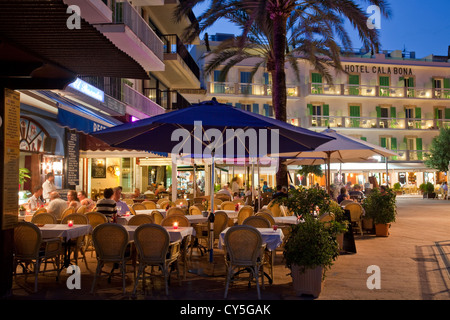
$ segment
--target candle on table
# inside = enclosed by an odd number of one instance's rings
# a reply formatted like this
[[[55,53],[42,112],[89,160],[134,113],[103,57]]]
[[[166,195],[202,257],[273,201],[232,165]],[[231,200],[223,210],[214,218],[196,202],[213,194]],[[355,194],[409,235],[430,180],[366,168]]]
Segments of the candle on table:
[[[178,227],[178,222],[174,222],[173,227],[175,229],[179,228]]]
[[[71,227],[73,226],[73,220],[69,220],[68,222],[68,226]]]

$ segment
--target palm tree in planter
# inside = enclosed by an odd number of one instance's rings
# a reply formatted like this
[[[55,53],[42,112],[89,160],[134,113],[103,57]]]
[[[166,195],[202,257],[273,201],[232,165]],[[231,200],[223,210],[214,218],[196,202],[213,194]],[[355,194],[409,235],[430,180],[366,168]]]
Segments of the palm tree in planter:
[[[299,223],[295,225],[291,225],[284,247],[283,256],[287,267],[291,269],[291,275],[293,279],[294,289],[298,295],[306,294],[318,297],[322,289],[326,271],[331,267],[338,256],[340,249],[336,238],[338,234],[346,231],[346,224],[335,220],[331,221],[323,222],[319,219],[319,215],[330,212],[331,200],[327,192],[323,190],[301,188],[294,190],[290,190],[287,198],[275,200],[284,205],[296,215],[300,219]]]
[[[366,49],[378,53],[379,45],[378,30],[369,28],[367,23],[368,17],[365,8],[359,6],[355,0],[237,0],[215,0],[209,2],[204,12],[197,16],[197,21],[189,25],[184,32],[183,39],[186,43],[192,43],[199,33],[205,31],[218,20],[225,19],[234,23],[242,28],[242,35],[225,43],[213,53],[221,55],[208,69],[218,65],[218,61],[227,61],[227,65],[222,70],[221,78],[225,79],[224,74],[234,65],[246,59],[257,57],[261,59],[256,63],[255,68],[264,64],[272,77],[272,103],[275,113],[275,118],[282,121],[287,121],[287,100],[285,64],[289,62],[298,76],[299,72],[297,63],[297,59],[306,59],[321,74],[328,83],[332,84],[332,78],[329,71],[331,67],[342,71],[340,60],[341,52],[340,45],[347,51],[352,47],[350,39],[344,27],[344,19],[348,20],[353,28],[357,30],[360,38]],[[179,21],[205,0],[181,0],[175,11],[175,18]],[[280,162],[277,174],[277,185],[288,185],[287,166]],[[390,14],[385,0],[366,0],[367,4],[377,5],[384,16],[388,18]]]
[[[373,189],[369,195],[367,196],[362,205],[365,211],[365,218],[372,218],[375,225],[376,236],[380,236],[387,237],[389,234],[389,230],[392,222],[395,222],[397,213],[396,206],[396,194],[391,188],[386,188],[385,190]]]

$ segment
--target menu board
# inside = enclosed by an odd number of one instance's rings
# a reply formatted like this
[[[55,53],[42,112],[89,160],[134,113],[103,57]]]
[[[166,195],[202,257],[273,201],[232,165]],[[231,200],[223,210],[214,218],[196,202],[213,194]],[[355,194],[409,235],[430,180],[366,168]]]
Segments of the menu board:
[[[4,96],[4,110],[2,127],[3,139],[3,179],[2,202],[2,230],[14,228],[18,222],[18,200],[19,170],[19,161],[20,151],[19,147],[20,141],[20,93],[9,89],[5,89]]]
[[[103,159],[92,159],[91,172],[91,178],[106,178],[106,160],[105,158]]]
[[[75,186],[79,184],[79,138],[78,134],[68,131],[66,135],[67,141],[66,146],[67,150],[66,154],[67,160],[67,181],[68,185]]]

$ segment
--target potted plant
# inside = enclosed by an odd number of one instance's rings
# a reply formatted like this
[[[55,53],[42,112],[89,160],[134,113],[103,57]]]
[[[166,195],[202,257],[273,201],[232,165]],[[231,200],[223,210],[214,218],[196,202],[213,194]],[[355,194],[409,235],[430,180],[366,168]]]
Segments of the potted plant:
[[[362,205],[365,211],[365,217],[372,218],[375,225],[376,236],[382,236],[387,237],[389,234],[389,230],[392,222],[395,222],[396,218],[396,196],[395,192],[391,189],[387,188],[384,192],[377,189],[373,189],[371,193],[367,197]]]
[[[403,191],[400,183],[398,182],[394,184],[393,187],[394,193],[395,191],[397,195],[402,195],[403,193]]]
[[[427,198],[435,198],[436,196],[435,190],[435,186],[430,182],[429,181],[426,185]]]
[[[25,216],[26,214],[26,208],[22,205],[20,205],[19,210],[19,216]]]
[[[335,220],[324,223],[319,220],[318,216],[326,212],[330,212],[330,198],[326,191],[314,188],[308,189],[302,188],[290,190],[288,197],[277,199],[276,202],[284,205],[299,218],[302,222],[291,226],[284,247],[283,256],[287,267],[291,269],[291,273],[294,289],[298,295],[306,294],[318,297],[323,287],[326,272],[333,264],[339,253],[339,246],[336,239],[336,235],[345,231],[346,225]]]
[[[21,189],[21,188],[26,181],[32,177],[28,174],[30,174],[30,170],[26,168],[19,168],[19,189]]]

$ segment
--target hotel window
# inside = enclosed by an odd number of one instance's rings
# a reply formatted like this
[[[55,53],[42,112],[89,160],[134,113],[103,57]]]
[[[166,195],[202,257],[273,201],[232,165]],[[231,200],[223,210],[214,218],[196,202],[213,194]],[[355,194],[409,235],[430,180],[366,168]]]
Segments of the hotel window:
[[[322,94],[323,92],[323,87],[322,83],[323,83],[322,75],[318,73],[311,73],[311,81],[312,85],[311,86],[312,94]]]
[[[219,70],[215,70],[213,74],[214,88],[214,93],[225,93],[225,82],[224,84],[225,79],[222,79],[221,76],[221,71]]]
[[[390,94],[390,77],[388,76],[380,76],[379,79],[379,91],[380,89],[379,95],[382,96],[389,96]]]
[[[388,106],[377,106],[376,108],[378,121],[380,129],[381,128],[395,128],[396,126],[396,121],[391,120],[396,118],[396,107]]]
[[[450,78],[433,78],[433,88],[435,93],[435,97],[438,98],[450,99]]]
[[[404,86],[406,89],[406,93],[407,97],[415,97],[415,91],[414,89],[415,85],[415,81],[413,77],[400,77],[399,80],[403,82]]]
[[[361,106],[355,105],[350,105],[349,108],[350,123],[350,127],[357,128],[361,127],[360,126],[361,108]]]
[[[409,158],[408,160],[412,161],[417,160],[421,160],[423,159],[422,148],[422,138],[412,137],[404,137],[404,142],[406,146],[407,153],[409,154]]]
[[[268,104],[264,104],[263,107],[263,115],[268,117],[272,117],[273,115],[273,108],[272,106]]]
[[[439,129],[440,128],[444,127],[445,123],[445,120],[449,120],[450,118],[450,108],[440,107],[435,107],[434,110],[434,117],[436,121],[436,125]]]
[[[391,137],[380,137],[380,146],[389,150],[391,150],[395,152],[397,151],[397,138]],[[395,157],[392,157],[392,160],[397,160],[397,157],[393,156]]]
[[[354,95],[358,96],[360,93],[360,76],[358,75],[349,75],[349,87],[348,94],[350,95]]]
[[[252,80],[252,73],[250,72],[245,72],[241,71],[240,74],[240,93],[245,95],[249,95],[252,94],[252,84],[251,86]]]
[[[408,129],[420,129],[422,128],[421,115],[421,109],[420,107],[410,106],[405,106],[405,118],[406,124]]]
[[[329,105],[325,104],[320,104],[316,103],[314,104],[308,104],[307,107],[309,111],[309,115],[311,116],[311,125],[314,126],[325,127],[329,125]]]

